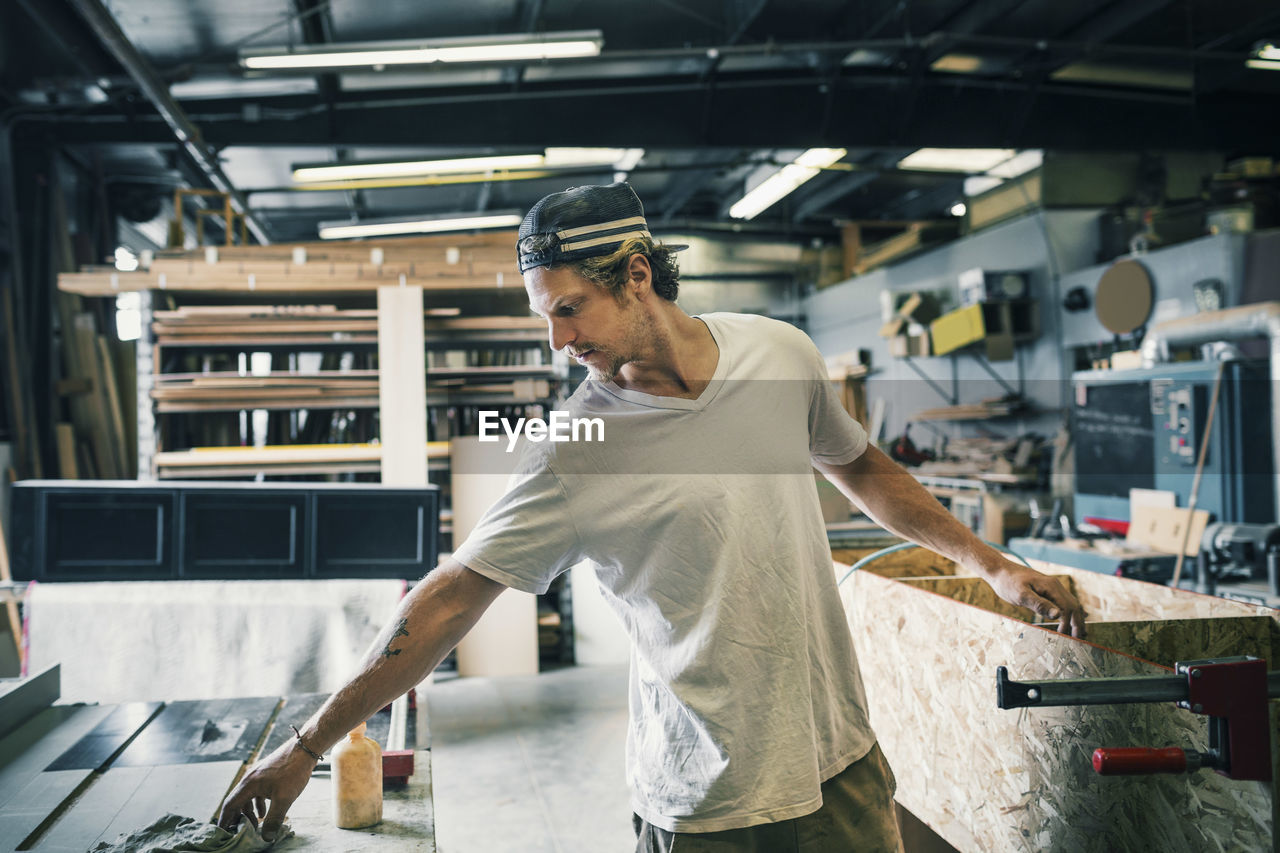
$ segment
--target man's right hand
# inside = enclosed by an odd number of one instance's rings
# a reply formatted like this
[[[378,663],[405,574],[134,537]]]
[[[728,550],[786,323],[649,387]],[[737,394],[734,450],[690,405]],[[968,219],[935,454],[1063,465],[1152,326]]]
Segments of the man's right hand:
[[[227,830],[234,832],[243,814],[256,826],[262,819],[261,830],[264,840],[273,841],[287,815],[287,811],[308,783],[316,765],[316,760],[300,748],[296,740],[291,739],[249,770],[225,801],[218,819],[218,825]]]

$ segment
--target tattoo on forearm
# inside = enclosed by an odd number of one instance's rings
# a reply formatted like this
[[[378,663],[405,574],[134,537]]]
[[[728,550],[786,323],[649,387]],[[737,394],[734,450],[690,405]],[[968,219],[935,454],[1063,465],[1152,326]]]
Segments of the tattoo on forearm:
[[[402,618],[397,626],[395,631],[392,636],[388,641],[382,653],[383,657],[388,657],[401,654],[402,649],[392,649],[391,644],[398,636],[410,636],[407,627],[407,618]]]

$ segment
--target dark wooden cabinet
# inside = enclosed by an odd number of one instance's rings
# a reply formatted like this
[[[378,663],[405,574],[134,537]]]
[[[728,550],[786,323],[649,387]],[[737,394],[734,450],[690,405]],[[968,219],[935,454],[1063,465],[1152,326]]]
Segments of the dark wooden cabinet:
[[[18,482],[13,487],[13,575],[19,580],[60,581],[201,579],[418,578],[434,567],[437,558],[438,492],[435,488],[399,488],[370,484],[160,482],[55,480]]]

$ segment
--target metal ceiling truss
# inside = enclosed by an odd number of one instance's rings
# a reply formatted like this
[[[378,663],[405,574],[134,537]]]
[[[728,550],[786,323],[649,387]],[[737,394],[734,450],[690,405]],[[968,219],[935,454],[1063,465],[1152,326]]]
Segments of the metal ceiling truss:
[[[69,0],[70,4],[85,20],[100,40],[104,48],[120,63],[136,82],[182,149],[197,165],[215,189],[228,194],[235,212],[243,216],[247,227],[262,245],[270,242],[265,229],[249,210],[246,202],[224,173],[216,155],[209,150],[200,130],[170,95],[167,87],[124,34],[109,11],[99,0]],[[227,222],[225,227],[232,228],[232,223]]]
[[[400,91],[382,98],[340,95],[333,107],[341,119],[330,128],[325,107],[305,98],[257,99],[262,106],[253,120],[246,120],[240,101],[204,102],[193,118],[205,128],[206,141],[219,145],[421,145],[423,126],[432,126],[432,144],[457,146],[554,145],[662,148],[710,146],[793,147],[920,147],[925,146],[1102,149],[1131,150],[1146,148],[1213,150],[1217,148],[1271,150],[1280,134],[1280,110],[1259,111],[1256,98],[1220,93],[1194,101],[1184,93],[1159,93],[1048,82],[1040,85],[1035,102],[1015,128],[1009,110],[1033,84],[927,74],[916,84],[908,74],[864,74],[834,78],[804,74],[719,78],[714,97],[706,100],[702,84],[683,78],[575,85],[527,84],[518,94],[500,86]],[[58,123],[58,135],[69,142],[161,142],[166,128],[142,115],[127,122],[109,110],[71,116],[50,115],[36,121]],[[916,111],[930,119],[898,128],[903,98],[914,84],[918,90]],[[582,122],[583,115],[610,116],[608,121]],[[449,122],[437,121],[441,107],[449,107]]]

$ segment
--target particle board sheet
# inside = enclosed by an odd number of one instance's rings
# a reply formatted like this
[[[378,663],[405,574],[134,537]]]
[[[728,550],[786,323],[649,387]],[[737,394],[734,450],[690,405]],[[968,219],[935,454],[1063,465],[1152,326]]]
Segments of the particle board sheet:
[[[982,579],[975,577],[898,577],[901,581],[914,587],[941,595],[954,601],[979,607],[992,612],[1028,623],[1032,623],[1040,621],[1038,616],[1031,610],[1010,604],[997,596],[989,585]],[[1069,576],[1053,575],[1070,591],[1074,592],[1074,584]]]
[[[1077,587],[1077,593],[1090,618],[1103,621],[1212,618],[1221,616],[1274,615],[1277,611],[1260,605],[1252,605],[1223,598],[1174,589],[1163,585],[1127,579],[1035,560],[1029,563],[1038,570],[1064,574],[1083,580]]]
[[[1201,660],[1243,654],[1242,650],[1272,660],[1268,655],[1275,623],[1270,617],[1241,615],[1212,618],[1101,622],[1089,623],[1089,641],[1105,647],[1171,668],[1179,661]],[[1278,668],[1273,662],[1271,668]]]
[[[1091,752],[1098,746],[1171,746],[1207,750],[1207,720],[1166,703],[1001,710],[996,707],[995,669],[1005,664],[1015,680],[1168,675],[1168,669],[1092,641],[1084,641],[949,597],[943,592],[971,592],[964,584],[946,588],[939,579],[908,581],[882,576],[894,572],[888,564],[857,572],[841,589],[866,686],[871,722],[898,777],[898,801],[961,851],[1135,851],[1274,850],[1275,797],[1272,783],[1234,781],[1205,770],[1189,776],[1098,777],[1091,768]],[[1268,654],[1262,624],[1256,622],[1238,635],[1210,638],[1234,644],[1237,653]],[[1072,574],[1072,585],[1086,601],[1099,594],[1092,573],[1074,573],[1052,565],[1053,573]],[[1115,635],[1126,628],[1091,624],[1096,639],[1121,644]],[[1183,654],[1164,640],[1155,640],[1160,655]],[[1256,647],[1245,643],[1250,630]],[[1273,725],[1278,702],[1271,702]],[[1171,629],[1160,625],[1152,636]]]
[[[924,548],[912,548],[896,552],[872,563],[880,574],[897,577],[918,577],[952,575],[956,574],[956,564],[952,561]],[[835,561],[852,566],[860,560],[882,549],[870,547],[866,548],[841,548],[833,549],[832,554]]]

